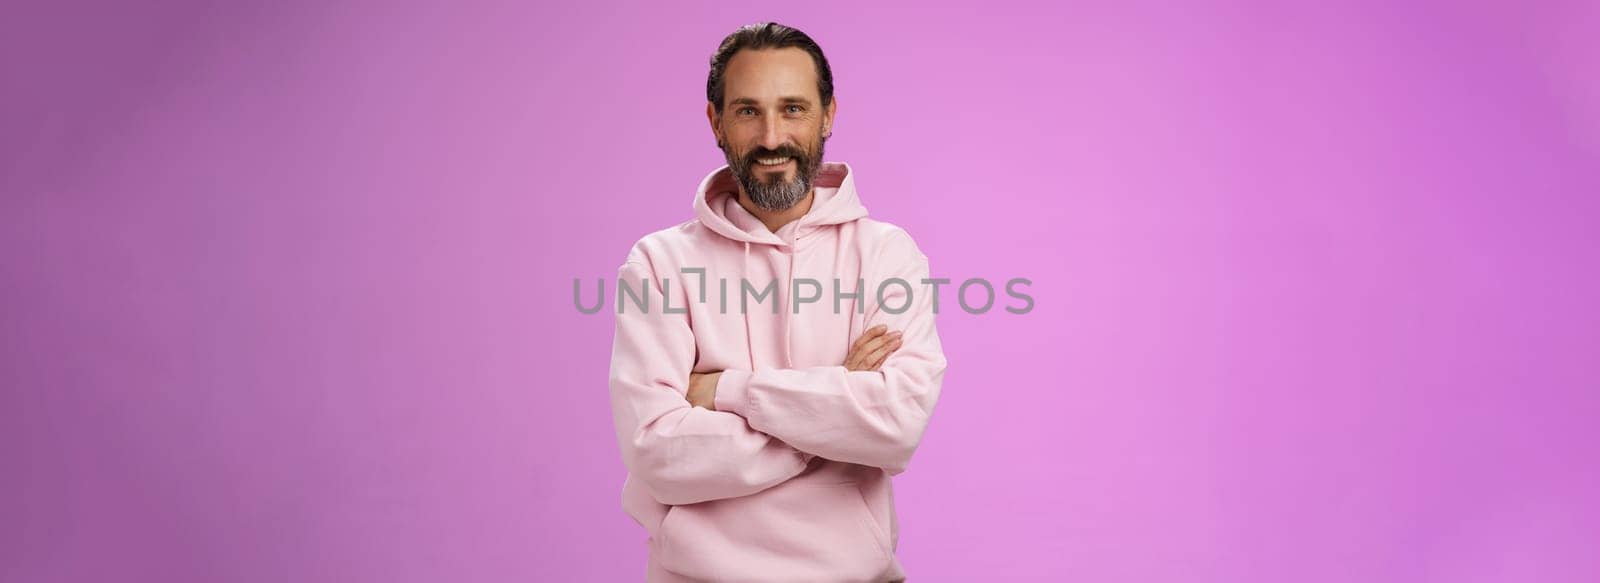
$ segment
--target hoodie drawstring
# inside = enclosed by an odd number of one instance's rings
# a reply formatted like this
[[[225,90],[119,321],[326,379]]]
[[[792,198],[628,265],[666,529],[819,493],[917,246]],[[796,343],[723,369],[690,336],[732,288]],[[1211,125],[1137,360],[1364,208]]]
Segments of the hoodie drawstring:
[[[746,333],[746,340],[747,356],[749,363],[749,370],[754,373],[755,367],[755,362],[753,354],[753,345],[750,327],[749,315],[744,308],[743,295],[743,288],[744,280],[741,278],[739,291],[741,316],[744,321],[744,329]],[[743,277],[747,277],[750,272],[750,263],[749,258],[750,242],[745,240],[744,244],[743,273]]]
[[[755,372],[755,361],[753,353],[753,336],[750,325],[750,314],[744,309],[743,280],[741,280],[739,293],[741,314],[743,320],[746,339],[747,358],[751,372]],[[780,318],[784,322],[782,339],[784,358],[786,368],[793,368],[790,328],[791,319],[790,314],[780,313]],[[744,241],[743,268],[744,277],[748,277],[751,272],[750,259],[750,241]],[[789,255],[788,275],[787,279],[792,294],[795,265],[796,261],[791,242],[791,251]],[[789,298],[792,307],[794,300],[791,294]],[[784,306],[780,308],[787,310],[791,306]],[[777,297],[772,301],[777,302]]]
[[[794,270],[797,260],[795,252],[795,241],[789,242],[788,273],[787,277],[789,306],[784,306],[785,312],[782,316],[784,324],[783,337],[785,368],[793,368],[792,357],[792,339],[790,335],[790,324],[794,312],[793,308],[795,299],[793,295],[795,290],[794,279]],[[798,241],[798,224],[795,233]]]

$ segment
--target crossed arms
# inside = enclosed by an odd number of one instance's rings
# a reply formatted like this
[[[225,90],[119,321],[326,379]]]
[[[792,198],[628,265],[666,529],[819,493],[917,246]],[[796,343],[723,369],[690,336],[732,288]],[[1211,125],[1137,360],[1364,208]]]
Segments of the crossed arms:
[[[922,436],[937,401],[946,364],[934,322],[931,293],[905,293],[890,285],[881,303],[866,308],[867,332],[857,339],[841,365],[753,371],[731,369],[703,375],[691,372],[697,355],[695,339],[686,314],[627,310],[617,315],[610,376],[610,396],[619,444],[627,470],[662,504],[679,505],[753,494],[797,476],[814,457],[879,467],[894,475],[904,471]],[[902,230],[891,236],[878,256],[883,278],[899,278],[914,285],[928,277],[928,262]],[[637,246],[618,273],[629,282],[652,281],[650,292],[661,299],[661,284]],[[686,298],[674,297],[674,305],[686,305]]]

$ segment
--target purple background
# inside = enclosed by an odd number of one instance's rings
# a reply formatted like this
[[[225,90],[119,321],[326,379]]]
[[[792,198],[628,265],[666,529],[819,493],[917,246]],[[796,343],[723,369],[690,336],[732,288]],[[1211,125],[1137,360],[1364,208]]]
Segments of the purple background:
[[[573,308],[572,278],[609,278],[637,237],[687,219],[696,182],[722,161],[703,117],[706,60],[720,38],[740,24],[774,18],[812,32],[834,61],[840,110],[828,158],[851,162],[872,215],[909,228],[941,277],[1032,278],[1032,314],[941,312],[950,365],[939,410],[909,471],[897,480],[902,559],[914,581],[1600,581],[1600,328],[1596,220],[1600,218],[1600,10],[1594,2],[1133,3],[942,6],[862,2],[784,5],[389,5],[298,1],[247,6],[170,2],[11,5],[0,20],[0,315],[0,581],[625,581],[643,578],[646,535],[618,506],[623,473],[605,389],[612,319]]]

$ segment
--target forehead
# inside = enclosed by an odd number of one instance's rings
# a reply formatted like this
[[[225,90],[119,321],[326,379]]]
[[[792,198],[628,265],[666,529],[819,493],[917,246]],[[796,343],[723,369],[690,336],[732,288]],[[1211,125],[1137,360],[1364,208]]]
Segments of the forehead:
[[[742,98],[765,102],[776,101],[785,97],[797,96],[819,101],[815,66],[809,54],[800,48],[787,47],[780,49],[740,50],[730,61],[724,75],[724,101],[729,102]]]

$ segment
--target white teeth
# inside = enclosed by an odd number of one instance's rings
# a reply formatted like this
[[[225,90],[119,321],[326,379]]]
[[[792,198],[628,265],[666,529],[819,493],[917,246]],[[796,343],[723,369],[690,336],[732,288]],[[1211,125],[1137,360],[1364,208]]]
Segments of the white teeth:
[[[757,159],[757,162],[762,165],[777,165],[785,163],[790,159],[786,157],[780,158]]]

